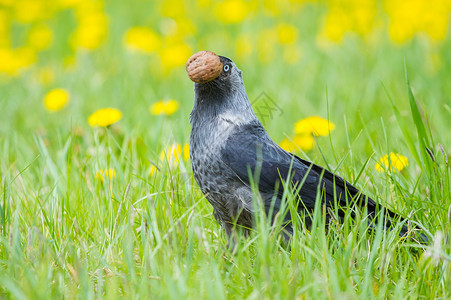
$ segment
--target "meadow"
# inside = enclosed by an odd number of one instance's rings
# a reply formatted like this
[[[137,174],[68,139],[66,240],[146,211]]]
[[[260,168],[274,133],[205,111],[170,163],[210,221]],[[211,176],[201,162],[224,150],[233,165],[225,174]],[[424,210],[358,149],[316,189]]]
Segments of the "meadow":
[[[450,177],[451,117],[451,38],[449,22],[451,2],[435,0],[257,1],[231,0],[107,1],[85,0],[0,0],[0,137],[0,299],[92,298],[191,299],[328,299],[332,298],[451,299],[451,181]],[[260,214],[250,238],[240,237],[236,254],[229,251],[226,238],[212,214],[212,209],[194,181],[189,158],[189,116],[194,100],[193,84],[186,75],[185,64],[191,54],[207,49],[232,59],[242,71],[249,98],[270,136],[285,149],[340,174],[374,199],[412,221],[431,240],[428,245],[397,237],[396,230],[385,232],[379,227],[370,234],[364,214],[325,226],[323,210],[318,206],[311,231],[302,226],[302,219],[294,219],[295,234],[289,249],[282,247],[278,230]]]

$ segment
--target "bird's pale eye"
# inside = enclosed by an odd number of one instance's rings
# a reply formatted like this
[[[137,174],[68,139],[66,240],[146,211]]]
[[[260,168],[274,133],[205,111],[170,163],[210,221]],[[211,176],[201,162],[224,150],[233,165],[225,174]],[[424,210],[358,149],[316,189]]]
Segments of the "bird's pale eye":
[[[224,72],[228,72],[230,70],[230,66],[227,64],[223,66],[225,67],[223,68]]]

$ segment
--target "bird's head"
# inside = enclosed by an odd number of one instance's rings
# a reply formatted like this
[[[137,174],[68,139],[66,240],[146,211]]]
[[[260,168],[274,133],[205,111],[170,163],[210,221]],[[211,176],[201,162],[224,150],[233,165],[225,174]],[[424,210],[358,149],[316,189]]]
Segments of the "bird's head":
[[[198,118],[202,119],[220,115],[224,119],[236,124],[242,124],[243,122],[258,121],[247,96],[242,77],[242,73],[234,63],[228,58],[221,56],[209,51],[201,51],[191,56],[188,60],[186,67],[187,72],[190,79],[195,82],[195,101],[193,110],[191,114],[191,120]]]
[[[201,51],[189,57],[186,68],[189,78],[195,83],[196,97],[207,97],[218,100],[224,97],[229,97],[234,95],[237,93],[245,93],[241,70],[228,58],[216,55],[216,54],[210,51]]]

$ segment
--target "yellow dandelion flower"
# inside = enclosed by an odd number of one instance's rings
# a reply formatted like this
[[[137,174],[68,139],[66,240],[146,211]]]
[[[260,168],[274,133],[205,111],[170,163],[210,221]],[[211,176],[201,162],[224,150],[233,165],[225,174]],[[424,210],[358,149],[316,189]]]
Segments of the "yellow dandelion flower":
[[[180,144],[177,143],[170,146],[166,149],[161,151],[160,156],[160,160],[164,162],[165,161],[166,161],[171,165],[179,163],[180,159],[181,158],[183,154],[182,152],[183,150]]]
[[[93,26],[79,26],[74,33],[71,40],[74,48],[78,48],[78,47],[90,50],[95,49],[99,47],[103,41],[104,37],[103,38],[104,33],[102,30]]]
[[[423,15],[423,22],[422,27],[431,39],[437,41],[442,41],[446,38],[449,20],[449,13],[451,9],[451,5],[449,5],[450,2],[448,1],[448,7],[446,7],[445,1],[436,0],[435,3],[428,5],[429,12]]]
[[[89,116],[88,120],[89,126],[93,127],[97,126],[104,127],[111,125],[119,121],[122,117],[122,113],[118,109],[112,108],[104,108],[98,110]]]
[[[215,16],[223,23],[229,23],[227,24],[235,23],[239,23],[243,21],[248,15],[250,11],[250,7],[248,3],[242,0],[227,0],[216,4],[214,10]]]
[[[426,33],[432,40],[439,41],[444,40],[446,37],[449,20],[449,1],[435,0],[425,1],[417,0],[411,1],[393,0],[391,1],[385,1],[385,9],[390,21],[389,24],[389,35],[393,42],[401,44],[410,40],[418,33]]]
[[[307,151],[312,150],[315,143],[315,141],[312,135],[310,134],[298,134],[300,135],[296,135],[293,139],[293,142],[301,149]]]
[[[154,115],[164,115],[168,116],[171,115],[176,112],[179,106],[178,102],[177,101],[172,99],[173,100],[164,101],[162,100],[155,103],[150,106],[150,113]]]
[[[31,48],[27,47],[21,47],[23,48],[13,49],[5,48],[0,50],[0,73],[4,72],[9,75],[14,76],[18,75],[22,70],[28,67],[33,64],[36,60],[36,54]]]
[[[403,170],[404,168],[408,166],[408,158],[400,154],[391,152],[389,155],[387,154],[380,158],[380,160],[375,164],[375,168],[378,172],[382,173],[388,169],[390,169],[390,171],[399,172]]]
[[[189,144],[185,144],[183,148],[183,157],[185,161],[188,161],[190,158]]]
[[[299,134],[301,135],[296,135],[292,140],[287,138],[286,138],[280,143],[280,147],[285,150],[289,152],[294,152],[298,150],[299,149],[306,151],[312,150],[315,143],[315,141],[312,135],[310,134]]]
[[[281,148],[289,152],[294,152],[296,150],[296,146],[295,145],[290,139],[286,138],[282,140],[279,145]]]
[[[272,16],[274,17],[278,17],[281,13],[281,11],[285,8],[281,7],[281,3],[283,7],[285,5],[286,5],[292,9],[294,8],[293,1],[289,1],[292,3],[288,4],[288,5],[280,1],[274,0],[264,0],[266,1],[262,1],[265,16],[266,15]],[[257,2],[259,1],[254,1]]]
[[[16,1],[14,6],[15,10],[15,19],[22,23],[31,23],[36,21],[41,20],[47,17],[49,12],[46,6],[46,1],[38,0],[24,0],[20,1]]]
[[[200,8],[208,8],[210,7],[212,3],[211,4],[211,0],[196,0],[196,5]]]
[[[331,122],[318,116],[313,116],[298,121],[295,125],[295,133],[300,134],[311,133],[317,136],[325,136],[329,135],[329,132],[335,129],[336,125]]]
[[[10,17],[8,13],[4,10],[0,10],[0,48],[6,47],[10,45],[10,41],[9,37],[10,31]]]
[[[43,24],[41,24],[31,29],[28,35],[28,44],[32,47],[37,50],[42,50],[46,49],[51,45],[53,37],[53,33],[51,29],[47,26]]]
[[[358,1],[360,2],[352,11],[353,30],[358,33],[362,36],[365,36],[372,32],[374,27],[378,9],[377,10],[377,5],[376,1],[372,1],[371,3],[367,1]]]
[[[389,35],[392,41],[397,44],[402,44],[412,39],[415,33],[415,31],[410,27],[406,27],[406,24],[403,22],[397,21],[393,21],[390,23],[389,30]]]
[[[57,88],[50,91],[45,95],[44,100],[44,105],[46,109],[50,112],[55,112],[60,110],[66,106],[69,101],[70,97],[70,96],[67,90],[61,88]]]
[[[96,179],[101,180],[99,181],[103,182],[105,178],[109,178],[111,180],[116,177],[116,171],[113,169],[107,169],[103,170],[101,169],[98,171],[96,171],[96,176],[95,174]]]
[[[185,162],[189,160],[189,145],[187,144],[181,146],[181,144],[176,143],[169,146],[161,151],[159,156],[159,160],[162,164],[167,165],[171,168],[177,166],[182,158]],[[149,171],[149,175],[153,177],[159,169],[156,165],[152,165]]]
[[[10,75],[17,73],[20,68],[18,63],[17,62],[17,57],[12,49],[6,48],[2,49],[1,47],[0,50],[0,73],[4,72]]]
[[[159,158],[159,161],[165,164],[168,163],[169,167],[173,167],[178,165],[180,162],[180,160],[188,161],[190,159],[189,156],[189,146],[188,144],[182,145],[178,143],[174,143],[161,151]],[[152,166],[150,171],[152,176],[157,170],[157,168]]]
[[[168,71],[174,68],[179,67],[185,65],[192,52],[190,47],[186,43],[182,42],[178,42],[176,43],[172,43],[166,46],[161,50],[159,54],[161,63],[165,71]]]
[[[147,53],[152,53],[156,51],[160,48],[161,44],[161,40],[157,33],[149,28],[145,27],[132,27],[125,33],[124,38],[124,44],[128,49],[133,50],[140,52]]]
[[[16,0],[0,0],[0,5],[3,5],[4,7],[8,7],[13,5],[15,1]]]
[[[149,174],[151,176],[155,175],[158,170],[156,166],[154,165],[152,165],[150,169]]]
[[[350,30],[351,26],[351,21],[349,16],[346,11],[344,11],[341,9],[331,9],[329,13],[327,14],[322,27],[320,34],[320,36],[325,37],[329,40],[336,43],[341,43],[342,39],[346,32]]]
[[[79,5],[82,0],[58,0],[59,4],[61,7],[62,8],[71,8],[77,6],[75,5]]]
[[[298,35],[298,30],[295,26],[288,24],[286,24],[282,23],[277,26],[277,34],[279,43],[284,44],[292,44],[296,42]]]
[[[103,43],[106,38],[108,28],[106,15],[100,11],[95,11],[87,14],[80,15],[78,19],[79,25],[73,34],[71,38],[72,43],[75,48],[79,47],[85,49],[92,50],[98,48]]]

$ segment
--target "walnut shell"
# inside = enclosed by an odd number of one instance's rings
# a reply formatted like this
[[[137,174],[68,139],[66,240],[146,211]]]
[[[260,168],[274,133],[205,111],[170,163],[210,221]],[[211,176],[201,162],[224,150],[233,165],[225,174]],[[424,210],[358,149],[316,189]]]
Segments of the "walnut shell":
[[[218,55],[210,51],[200,51],[191,56],[188,60],[186,66],[186,70],[190,79],[195,82],[199,83],[203,83],[208,82],[216,78],[220,75],[222,71],[223,65]]]

